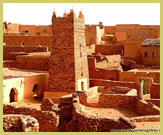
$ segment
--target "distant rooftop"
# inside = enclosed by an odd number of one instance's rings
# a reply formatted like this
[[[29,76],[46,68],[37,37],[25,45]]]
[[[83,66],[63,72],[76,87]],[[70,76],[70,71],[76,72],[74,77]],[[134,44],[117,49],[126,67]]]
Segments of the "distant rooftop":
[[[143,41],[142,45],[160,45],[160,39],[147,39]]]
[[[44,74],[48,74],[48,72],[42,71],[30,71],[26,70],[14,69],[15,68],[11,69],[13,68],[7,69],[9,68],[3,68],[3,79],[19,78],[24,77],[35,76]]]

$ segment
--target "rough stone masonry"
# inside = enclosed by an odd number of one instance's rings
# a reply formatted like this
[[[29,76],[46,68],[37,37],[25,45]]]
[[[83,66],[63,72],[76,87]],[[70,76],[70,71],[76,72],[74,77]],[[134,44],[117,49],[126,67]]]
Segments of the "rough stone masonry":
[[[81,11],[79,14],[79,16],[77,19],[73,9],[72,11],[71,9],[69,14],[64,14],[64,17],[56,17],[56,14],[57,13],[53,12],[52,21],[52,25],[53,41],[52,45],[51,56],[49,62],[49,76],[48,89],[49,91],[60,92],[73,92],[77,90],[85,90],[89,87],[88,76],[88,65],[86,49],[85,34],[85,29],[84,18]]]

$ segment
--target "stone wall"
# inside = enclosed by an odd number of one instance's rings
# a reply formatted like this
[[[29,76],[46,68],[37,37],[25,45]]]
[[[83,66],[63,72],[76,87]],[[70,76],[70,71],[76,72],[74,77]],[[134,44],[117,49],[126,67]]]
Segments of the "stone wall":
[[[77,95],[79,95],[84,94],[83,92],[79,92],[76,94],[74,93],[73,95],[65,96],[60,99],[60,105],[59,103],[60,113],[60,118],[59,131],[74,132],[104,132],[109,131],[112,129],[130,129],[135,127],[133,127],[128,125],[124,122],[119,119],[106,118],[102,117],[96,117],[92,115],[90,115],[83,111],[83,110],[79,102],[80,99],[79,99]]]
[[[49,60],[49,86],[48,90],[50,91],[59,92],[73,92],[76,90],[80,89],[81,82],[83,82],[84,86],[85,89],[89,88],[89,84],[88,77],[89,79],[88,70],[87,54],[86,50],[85,33],[85,28],[84,19],[83,15],[76,17],[74,12],[72,9],[69,14],[68,13],[66,17],[56,17],[55,11],[53,14],[52,21],[52,26],[53,40],[52,47],[51,56]],[[85,80],[87,81],[82,81]]]
[[[21,107],[16,107],[12,105],[4,105],[3,108],[3,113],[4,115],[9,114],[18,114],[29,115],[33,117],[38,120],[39,124],[39,132],[56,132],[57,130],[57,117],[55,113],[50,111],[43,111],[31,108]]]
[[[99,86],[98,88],[98,92],[102,92],[103,94],[105,92],[110,93],[108,92],[113,93],[120,94],[124,94],[128,93],[131,89],[127,87],[120,87],[116,86],[110,87],[105,87]]]
[[[147,102],[143,100],[139,100],[137,103],[137,113],[142,116],[149,115],[160,115],[160,108],[156,106],[153,104]]]
[[[135,127],[130,126],[123,122],[119,119],[107,118],[102,117],[92,116],[83,111],[82,108],[79,103],[74,103],[73,105],[72,120],[68,123],[66,125],[66,131],[69,132],[108,132],[112,130],[110,129],[131,129]]]
[[[20,115],[15,115],[11,114],[9,115],[3,115],[3,128],[4,132],[39,132],[39,125],[38,121],[34,118],[30,116]]]
[[[133,108],[135,107],[138,100],[137,96],[133,96],[121,94],[101,94],[99,98],[99,103],[97,103],[101,106],[99,107],[115,108]]]
[[[146,99],[145,101],[149,103],[149,102],[159,107],[160,107],[160,99]]]
[[[146,116],[142,116],[130,118],[127,119],[131,122],[160,122],[160,115],[150,115]]]
[[[107,80],[97,79],[90,79],[90,87],[97,86],[102,86],[109,87],[118,86],[132,88],[137,89],[137,86],[135,82],[130,82],[116,81]]]

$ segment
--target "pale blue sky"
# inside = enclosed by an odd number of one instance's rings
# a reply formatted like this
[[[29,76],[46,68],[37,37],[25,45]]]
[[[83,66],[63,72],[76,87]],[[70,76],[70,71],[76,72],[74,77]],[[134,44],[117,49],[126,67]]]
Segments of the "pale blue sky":
[[[85,23],[88,24],[97,24],[101,21],[102,21],[104,25],[128,24],[132,24],[151,25],[160,25],[160,4],[158,3],[106,3],[4,3],[3,6],[3,21],[5,21],[13,23],[25,24],[30,25],[28,24],[43,25],[47,25],[51,24],[51,19],[54,8],[58,16],[62,16],[65,10],[68,12],[72,7],[78,16],[79,11],[82,9],[83,13],[85,17]]]

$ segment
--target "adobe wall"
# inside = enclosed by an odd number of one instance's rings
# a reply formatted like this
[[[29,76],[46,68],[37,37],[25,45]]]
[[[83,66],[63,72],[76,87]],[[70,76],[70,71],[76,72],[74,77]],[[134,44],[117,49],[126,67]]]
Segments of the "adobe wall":
[[[16,59],[16,65],[14,65],[15,68],[27,70],[35,70],[44,71],[48,71],[49,66],[48,65],[49,57],[51,56],[43,56],[39,55],[41,56],[17,56]]]
[[[115,34],[116,30],[116,26],[104,26],[104,33],[107,34]]]
[[[119,81],[123,81],[136,82],[137,78],[144,77],[149,77],[153,78],[153,81],[157,83],[160,83],[160,73],[158,72],[149,72],[149,74],[148,74],[145,72],[140,72],[134,71],[136,72],[132,71],[134,72],[119,72]]]
[[[38,120],[39,126],[39,132],[56,132],[57,130],[57,118],[55,113],[51,111],[43,111],[31,108],[21,107],[17,107],[10,105],[3,105],[3,113],[4,115],[9,114],[18,114],[29,115],[33,117]]]
[[[30,46],[22,47],[18,46],[14,46],[6,45],[4,46],[3,47],[3,60],[15,60],[16,59],[16,55],[18,55],[19,52],[21,54],[19,55],[24,55],[28,53],[37,52],[47,52],[48,50],[48,48],[46,47]],[[13,52],[17,52],[17,54],[12,54],[10,53]]]
[[[38,121],[34,118],[30,116],[20,115],[15,115],[11,114],[9,115],[3,115],[3,128],[4,132],[39,132],[39,125]]]
[[[95,48],[95,52],[97,53],[101,53],[103,55],[116,55],[117,54],[122,55],[123,54],[123,50],[124,46],[122,45],[96,45]]]
[[[117,32],[125,32],[127,37],[139,37],[154,38],[160,37],[160,25],[147,25],[131,24],[125,24],[127,25],[123,24],[125,25],[108,26],[103,27],[105,28],[105,34],[115,34]]]
[[[134,25],[130,24],[132,25],[116,25],[116,31],[126,32],[126,36],[129,37],[127,36],[134,37],[144,37],[151,38],[151,37],[155,38],[160,37],[160,25],[138,25],[134,24],[136,25],[132,24]]]
[[[126,33],[124,32],[115,32],[114,39],[114,43],[117,44],[124,44],[124,42],[125,42],[127,38],[126,37]]]
[[[27,35],[29,36],[33,36],[37,35],[46,36],[44,35],[48,36],[53,34],[52,33],[51,27],[49,24],[48,26],[44,25],[46,26],[42,25],[37,26],[35,25],[20,25],[19,28],[20,33],[24,33],[24,31],[28,31]]]
[[[141,54],[141,43],[146,39],[144,38],[139,38],[133,37],[135,38],[127,38],[125,43],[124,44],[124,56],[127,57],[139,57]]]
[[[115,108],[135,108],[136,104],[138,100],[137,96],[133,96],[121,94],[100,94],[99,101],[99,103],[97,103],[101,106],[99,107]]]
[[[34,94],[33,89],[35,84],[37,84],[39,88],[40,92],[38,95],[38,97],[42,98],[44,94],[44,91],[48,90],[47,89],[48,78],[48,74],[45,73],[40,75],[35,75],[27,77],[23,77],[7,79],[4,79],[3,84],[4,82],[3,91],[3,103],[9,103],[10,101],[9,97],[11,89],[15,87],[18,92],[18,101],[20,101],[27,97],[34,98]]]
[[[101,38],[104,33],[104,29],[100,29],[100,27],[95,25],[85,25],[85,33],[86,45],[88,46],[92,44],[100,44],[101,42]]]
[[[100,79],[109,80],[113,80],[118,81],[119,79],[119,72],[121,71],[115,70],[110,70],[100,69],[96,69],[94,70],[89,70],[90,79]]]
[[[24,46],[43,46],[48,47],[49,50],[51,50],[52,46],[52,36],[18,36],[4,35],[3,38],[3,42],[7,43],[6,44],[6,45],[17,46],[22,46],[23,42],[24,44]]]
[[[101,86],[110,87],[119,86],[131,88],[137,89],[137,86],[135,82],[130,82],[116,81],[107,80],[97,79],[90,79],[90,87],[97,86]]]
[[[160,65],[160,46],[158,45],[153,45],[155,46],[149,45],[142,45],[141,50],[141,60],[143,65],[153,66],[157,66]],[[145,52],[149,53],[147,55],[149,56],[145,57]],[[156,56],[153,57],[153,53],[156,53]]]
[[[153,99],[160,99],[160,84],[159,84],[153,83],[155,84],[152,84],[150,91],[150,98]]]

